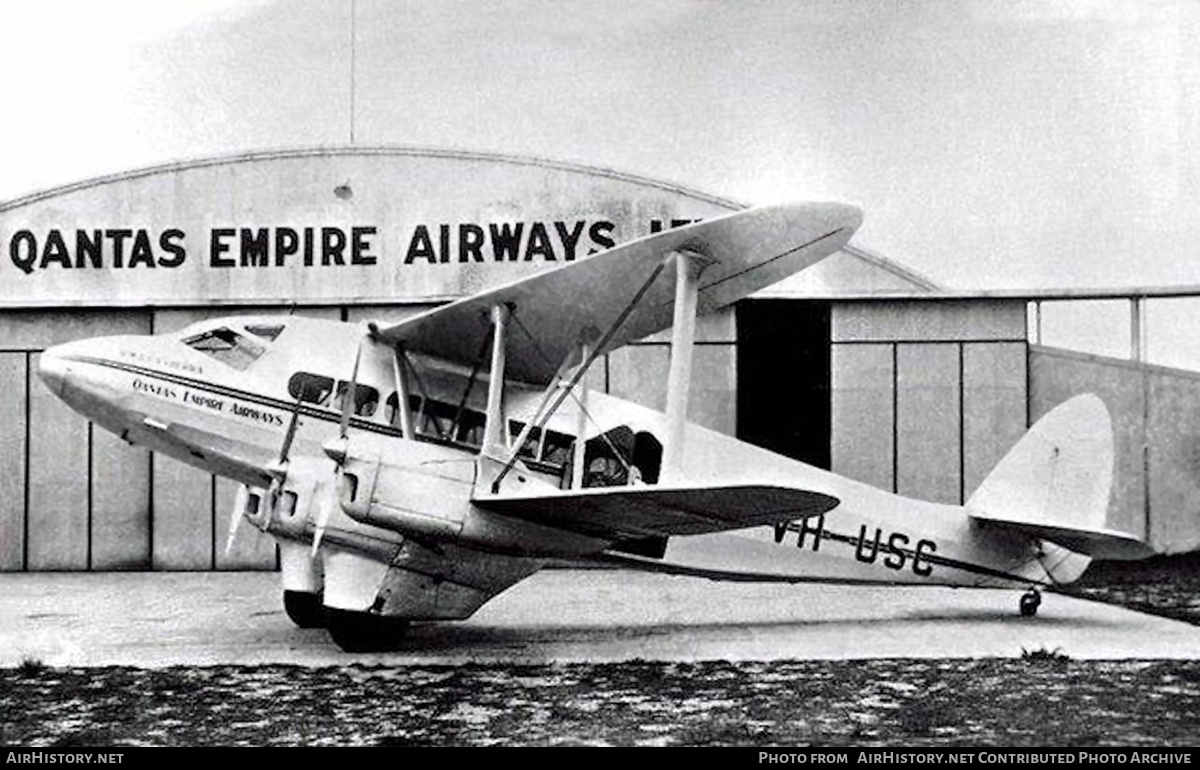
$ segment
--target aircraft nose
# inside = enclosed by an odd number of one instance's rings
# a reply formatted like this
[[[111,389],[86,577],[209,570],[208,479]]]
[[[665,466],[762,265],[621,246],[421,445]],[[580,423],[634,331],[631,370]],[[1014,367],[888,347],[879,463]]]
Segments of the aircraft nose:
[[[51,392],[60,398],[63,394],[69,373],[69,364],[62,354],[59,348],[50,348],[42,353],[39,358],[38,374],[40,378]]]

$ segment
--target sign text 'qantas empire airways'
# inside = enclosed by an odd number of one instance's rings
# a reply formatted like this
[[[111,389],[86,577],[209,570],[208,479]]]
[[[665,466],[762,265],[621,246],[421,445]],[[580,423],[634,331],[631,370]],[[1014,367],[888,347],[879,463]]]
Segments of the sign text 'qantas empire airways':
[[[7,237],[7,256],[13,267],[28,275],[41,271],[68,269],[98,269],[179,268],[189,260],[189,248],[198,240],[207,253],[208,268],[321,267],[369,266],[378,264],[381,256],[377,226],[241,227],[211,227],[197,239],[181,228],[100,228],[17,230]],[[618,225],[605,218],[522,222],[417,224],[400,241],[399,263],[436,265],[499,262],[568,262],[614,246],[618,239]],[[649,234],[691,223],[698,219],[649,220]]]

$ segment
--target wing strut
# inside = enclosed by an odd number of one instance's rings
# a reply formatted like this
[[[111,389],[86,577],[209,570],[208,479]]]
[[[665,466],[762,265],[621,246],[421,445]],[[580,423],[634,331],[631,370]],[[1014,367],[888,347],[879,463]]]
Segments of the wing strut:
[[[526,432],[532,427],[543,428],[548,419],[554,414],[587,372],[594,361],[618,332],[672,259],[672,254],[668,254],[655,268],[602,338],[596,345],[586,345],[583,360],[565,384],[558,377],[548,386],[548,390],[557,386],[560,392],[550,407],[537,420],[537,425],[532,419],[526,427]],[[492,483],[492,494],[498,494],[501,482],[511,469],[517,460],[522,443],[518,442],[510,451],[509,458]],[[560,369],[560,374],[566,365],[566,361]],[[583,435],[577,437],[577,441],[582,441]],[[567,361],[571,360],[572,355],[568,355]]]
[[[510,310],[506,304],[497,304],[491,308],[491,317],[493,328],[491,364],[489,374],[487,409],[481,455],[500,456],[508,448],[506,439],[507,433],[503,402],[504,377],[506,361],[506,347],[508,322]]]
[[[683,451],[691,380],[692,356],[696,322],[699,276],[711,262],[696,254],[680,250],[672,253],[676,263],[676,282],[667,394],[667,429],[661,483],[676,483],[683,477]]]
[[[397,345],[391,360],[397,393],[397,411],[393,418],[398,416],[402,432],[405,439],[414,440],[415,438],[411,409],[409,402],[409,389],[406,374],[406,367],[402,363],[402,359],[406,359],[406,354],[402,346]]]
[[[583,387],[575,397],[579,407],[576,425],[576,435],[571,470],[571,479],[570,484],[572,489],[579,489],[583,487],[584,468],[586,457],[586,444],[585,437],[588,417],[587,408],[587,388]],[[581,346],[581,359],[587,361],[590,353],[590,347],[585,341]]]

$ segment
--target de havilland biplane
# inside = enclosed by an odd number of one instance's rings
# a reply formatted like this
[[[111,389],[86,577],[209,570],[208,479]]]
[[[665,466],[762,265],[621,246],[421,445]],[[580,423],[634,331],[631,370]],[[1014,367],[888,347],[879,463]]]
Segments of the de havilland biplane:
[[[721,308],[820,260],[844,246],[862,221],[858,208],[829,202],[757,207],[617,245],[606,252],[452,302],[394,324],[348,324],[290,316],[235,317],[204,321],[172,334],[97,338],[58,346],[41,355],[39,374],[52,391],[84,416],[125,439],[242,483],[230,529],[230,543],[242,518],[278,540],[286,612],[300,626],[325,626],[344,650],[389,649],[410,620],[466,619],[488,600],[554,560],[587,561],[717,579],[1024,588],[1020,613],[1036,613],[1041,588],[1071,582],[1093,557],[1136,558],[1150,553],[1134,536],[1104,528],[1114,459],[1110,418],[1099,398],[1080,395],[1036,423],[962,507],[902,498],[686,422],[696,315]],[[607,352],[668,327],[672,328],[667,407],[662,413],[581,387],[589,367]]]

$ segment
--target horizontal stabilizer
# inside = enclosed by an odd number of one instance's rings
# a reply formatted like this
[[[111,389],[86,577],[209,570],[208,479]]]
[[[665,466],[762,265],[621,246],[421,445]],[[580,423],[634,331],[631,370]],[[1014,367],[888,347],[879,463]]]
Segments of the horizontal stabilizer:
[[[1133,560],[1145,558],[1155,555],[1155,551],[1133,535],[1115,530],[1089,530],[1026,522],[1011,522],[974,515],[973,518],[1020,532],[1026,535],[1057,544],[1077,553],[1100,559],[1121,560]]]
[[[651,486],[594,488],[524,496],[477,497],[473,502],[478,507],[500,515],[610,540],[651,536],[694,535],[801,519],[828,511],[838,504],[838,499],[821,493],[764,485],[733,485],[712,487],[667,488]]]
[[[974,520],[995,524],[1063,547],[1089,557],[1111,559],[1140,559],[1155,552],[1132,535],[1106,527],[1113,470],[1113,433],[1110,415],[1102,400],[1091,394],[1082,394],[1064,402],[1040,419],[1001,461],[964,506]]]

